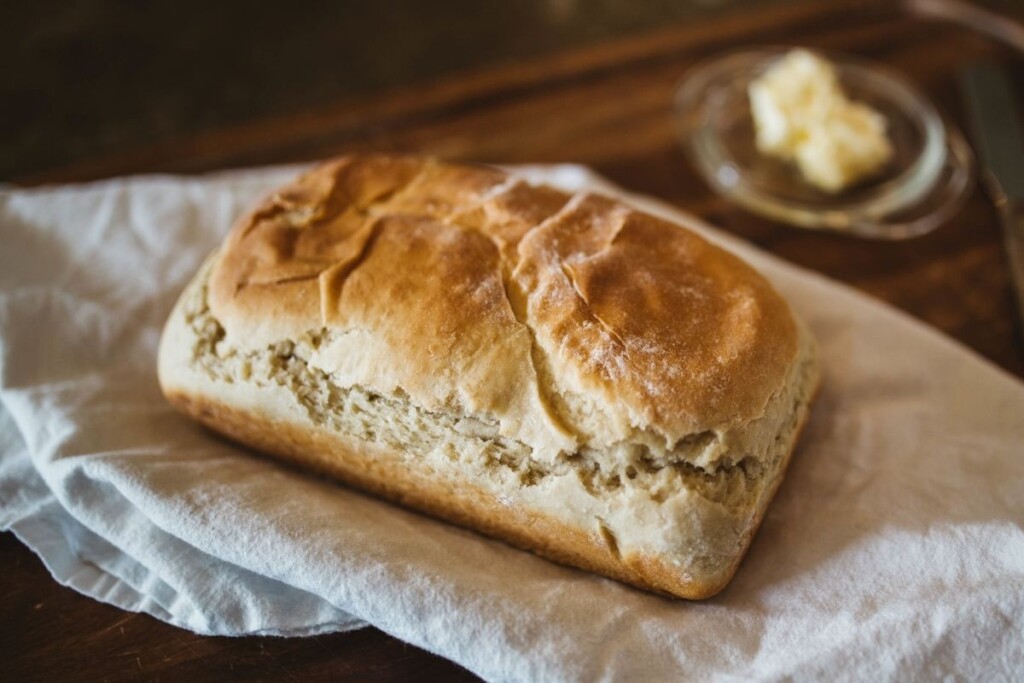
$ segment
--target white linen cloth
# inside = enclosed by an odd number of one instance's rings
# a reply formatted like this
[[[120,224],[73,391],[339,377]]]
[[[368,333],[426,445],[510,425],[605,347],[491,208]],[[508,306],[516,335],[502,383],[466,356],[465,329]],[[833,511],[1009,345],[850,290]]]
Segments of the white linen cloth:
[[[299,635],[354,628],[369,623],[493,680],[917,679],[1011,679],[1024,677],[1024,384],[920,323],[850,289],[790,265],[650,199],[626,195],[578,166],[520,168],[532,178],[571,189],[598,188],[690,226],[738,253],[769,277],[810,325],[820,345],[825,375],[819,400],[788,474],[736,579],[722,594],[702,603],[668,600],[547,561],[263,459],[211,434],[168,408],[155,379],[155,354],[161,327],[183,285],[247,204],[297,171],[279,168],[194,178],[138,177],[75,186],[0,191],[0,528],[11,530],[40,556],[56,579],[87,595],[200,633]]]

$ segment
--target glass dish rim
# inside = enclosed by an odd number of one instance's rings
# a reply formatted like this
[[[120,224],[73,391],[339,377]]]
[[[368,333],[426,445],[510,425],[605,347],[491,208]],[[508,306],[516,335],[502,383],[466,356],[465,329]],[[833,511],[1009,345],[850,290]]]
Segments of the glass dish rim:
[[[791,46],[761,46],[722,53],[704,60],[688,70],[674,90],[674,108],[677,135],[697,169],[715,191],[760,215],[802,227],[823,228],[876,236],[886,217],[921,204],[936,187],[947,165],[964,166],[962,154],[951,160],[951,133],[937,109],[914,85],[895,71],[867,60],[834,51],[806,48],[834,63],[843,78],[851,78],[897,107],[924,133],[921,147],[914,159],[894,177],[872,187],[868,193],[854,200],[839,196],[831,203],[823,193],[821,201],[811,203],[774,194],[759,187],[725,151],[714,129],[707,124],[705,93],[710,86],[724,78],[751,77],[769,63],[796,48]],[[960,198],[944,199],[945,205]]]

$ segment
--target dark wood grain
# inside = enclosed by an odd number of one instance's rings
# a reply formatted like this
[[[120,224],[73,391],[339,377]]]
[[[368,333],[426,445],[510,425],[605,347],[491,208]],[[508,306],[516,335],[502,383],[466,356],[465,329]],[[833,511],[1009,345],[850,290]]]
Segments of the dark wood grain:
[[[1024,377],[1024,346],[1013,312],[1009,277],[993,207],[979,190],[947,225],[923,238],[900,243],[883,243],[788,228],[745,214],[712,195],[688,165],[675,142],[670,106],[674,86],[686,70],[713,53],[752,44],[801,44],[854,53],[903,70],[933,98],[953,123],[963,123],[956,86],[956,70],[971,59],[992,59],[1006,64],[1024,93],[1024,65],[1021,56],[961,28],[908,16],[896,2],[794,2],[693,24],[683,24],[480,71],[457,74],[368,97],[320,104],[295,112],[170,139],[17,177],[25,184],[76,181],[140,172],[194,173],[229,167],[313,159],[352,150],[375,149],[426,152],[448,158],[507,163],[540,162],[584,162],[627,188],[653,195],[696,213],[786,259],[849,284],[891,304],[956,339],[1009,372]],[[0,678],[7,680],[342,680],[470,679],[471,675],[452,664],[372,630],[302,639],[204,638],[89,600],[55,584],[31,553],[7,534],[0,536],[0,559],[5,573],[0,601]]]
[[[223,680],[279,682],[321,680],[379,680],[384,681],[435,680],[467,681],[478,679],[452,663],[395,640],[372,628],[346,633],[299,638],[248,637],[244,638],[201,637],[165,624],[146,615],[125,612],[80,595],[55,583],[35,556],[20,544],[11,533],[0,534],[0,562],[4,576],[0,590],[0,614],[3,627],[0,637],[0,680],[9,681],[219,681]]]

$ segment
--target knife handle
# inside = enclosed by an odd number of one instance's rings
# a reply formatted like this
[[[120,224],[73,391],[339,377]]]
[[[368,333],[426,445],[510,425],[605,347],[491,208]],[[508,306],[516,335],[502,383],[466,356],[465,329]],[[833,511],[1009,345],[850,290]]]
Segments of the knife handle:
[[[1021,331],[1024,335],[1024,202],[1003,197],[997,204],[1003,229],[1006,249],[1012,282],[1015,290],[1018,313],[1018,321],[1021,325]]]

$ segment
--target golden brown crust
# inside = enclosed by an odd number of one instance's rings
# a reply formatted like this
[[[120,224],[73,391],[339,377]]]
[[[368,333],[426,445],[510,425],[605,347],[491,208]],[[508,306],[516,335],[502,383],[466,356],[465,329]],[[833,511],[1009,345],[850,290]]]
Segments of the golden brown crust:
[[[501,419],[507,433],[529,431],[536,451],[566,449],[568,437],[578,444],[599,446],[632,438],[638,430],[659,434],[669,445],[692,433],[738,424],[756,417],[784,380],[797,351],[797,331],[786,304],[762,277],[736,258],[686,230],[597,195],[571,198],[554,190],[527,186],[491,168],[439,163],[423,159],[370,155],[328,162],[277,193],[234,227],[211,278],[211,308],[235,344],[257,348],[321,327],[343,334],[355,330],[371,332],[362,368],[343,367],[351,382],[389,393],[397,387],[430,409],[451,408]],[[369,370],[400,356],[405,372]]]

